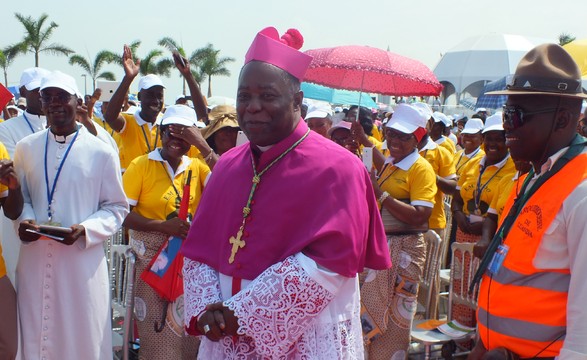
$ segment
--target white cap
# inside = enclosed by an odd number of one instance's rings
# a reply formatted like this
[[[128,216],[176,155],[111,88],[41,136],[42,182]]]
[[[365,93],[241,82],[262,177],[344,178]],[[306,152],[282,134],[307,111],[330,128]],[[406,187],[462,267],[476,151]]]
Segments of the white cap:
[[[343,111],[342,107],[338,106],[334,108],[335,113],[338,113]]]
[[[51,72],[42,68],[36,67],[32,67],[34,68],[29,68],[23,71],[20,79],[20,83],[19,87],[24,86],[28,91],[36,89],[40,87],[42,78],[48,75]]]
[[[350,133],[351,129],[351,123],[346,121],[340,121],[329,129],[327,133],[330,137],[334,131],[338,129],[345,129],[349,131]]]
[[[139,90],[140,91],[144,89],[148,89],[154,86],[161,86],[165,88],[160,78],[156,75],[152,74],[147,75],[140,78],[138,86]]]
[[[164,114],[161,119],[160,124],[162,126],[173,124],[177,124],[187,126],[191,126],[196,125],[197,117],[195,111],[189,107],[184,105],[172,105],[167,107]]]
[[[412,103],[411,105],[420,109],[423,111],[427,118],[427,120],[431,118],[433,112],[429,105],[423,102],[414,102],[416,103]],[[393,114],[393,109],[392,112]]]
[[[330,114],[326,111],[317,109],[312,111],[307,114],[304,120],[308,121],[306,120],[313,118],[325,118],[329,117]]]
[[[185,99],[186,97],[186,95],[182,94],[180,95],[178,95],[175,99],[175,101],[177,101],[181,99]]]
[[[416,107],[401,103],[397,106],[391,119],[386,125],[386,127],[394,129],[407,134],[414,133],[419,128],[425,128],[428,119],[426,114],[420,107]]]
[[[449,127],[452,126],[452,122],[446,115],[442,113],[437,111],[432,114],[432,118],[434,119],[434,122],[442,122],[445,126]]]
[[[41,91],[47,88],[58,88],[63,90],[67,92],[72,95],[75,95],[82,98],[82,96],[78,89],[77,85],[74,78],[66,74],[59,71],[52,71],[42,79],[40,86]]]
[[[504,129],[503,125],[502,112],[500,111],[491,116],[487,118],[485,122],[485,126],[482,132],[484,135],[486,132],[493,131],[503,131]],[[469,122],[473,120],[472,118]]]
[[[461,133],[462,134],[476,134],[483,130],[484,126],[483,122],[481,119],[477,118],[472,118],[474,119],[471,119],[467,122],[466,123]]]
[[[481,112],[487,112],[487,109],[485,108],[477,108],[475,111],[476,113]]]

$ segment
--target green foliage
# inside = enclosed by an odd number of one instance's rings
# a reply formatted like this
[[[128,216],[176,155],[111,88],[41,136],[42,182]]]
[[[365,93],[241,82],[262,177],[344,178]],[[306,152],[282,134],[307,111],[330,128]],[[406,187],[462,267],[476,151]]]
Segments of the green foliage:
[[[93,88],[95,91],[95,86],[96,80],[100,78],[113,81],[117,79],[112,72],[101,72],[101,71],[105,64],[116,63],[117,59],[117,55],[110,51],[104,50],[99,52],[96,56],[93,61],[78,54],[72,55],[69,59],[69,65],[76,65],[80,67],[90,76],[92,80]]]
[[[560,47],[561,46],[563,46],[577,39],[575,37],[568,33],[563,32],[563,33],[560,34],[558,38]]]
[[[24,52],[29,52],[35,54],[35,66],[39,67],[39,57],[40,53],[48,53],[52,55],[63,55],[67,56],[73,53],[74,51],[58,43],[48,43],[55,30],[59,26],[54,22],[50,22],[46,28],[45,24],[48,20],[48,14],[42,14],[38,19],[34,19],[30,16],[25,16],[15,12],[15,16],[25,29],[25,33],[22,41],[12,46],[16,48],[24,50]]]
[[[230,72],[226,67],[227,64],[236,60],[230,57],[219,57],[220,50],[214,49],[213,44],[207,44],[206,46],[193,52],[189,59],[190,63],[196,64],[200,69],[203,75],[206,75],[208,79],[208,91],[207,96],[212,97],[211,82],[212,76],[230,76]]]

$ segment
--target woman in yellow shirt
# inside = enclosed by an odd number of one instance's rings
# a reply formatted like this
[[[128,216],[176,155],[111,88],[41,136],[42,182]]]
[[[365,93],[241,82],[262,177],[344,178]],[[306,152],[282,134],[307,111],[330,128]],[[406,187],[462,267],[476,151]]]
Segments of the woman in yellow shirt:
[[[418,154],[417,145],[426,132],[426,118],[421,110],[406,104],[401,104],[395,110],[392,120],[386,125],[385,135],[390,156],[383,165],[380,158],[375,163],[380,172],[378,178],[373,181],[375,194],[381,206],[393,267],[383,271],[371,271],[363,275],[364,281],[361,288],[361,296],[364,309],[362,314],[363,330],[370,343],[366,349],[369,359],[387,359],[405,357],[410,341],[410,327],[416,310],[418,288],[425,260],[426,250],[423,234],[427,229],[429,219],[434,203],[434,196],[437,190],[435,173],[430,164]],[[375,150],[376,156],[381,157],[379,152]],[[368,143],[363,138],[362,143]]]
[[[202,160],[185,156],[191,144],[179,137],[195,128],[196,114],[191,108],[180,104],[168,107],[161,122],[162,147],[133,160],[123,175],[123,183],[125,192],[132,210],[125,220],[124,225],[130,229],[131,246],[137,255],[137,275],[141,274],[168,238],[172,236],[185,237],[189,229],[189,223],[178,218],[179,203],[182,198],[185,185],[190,175],[189,214],[194,215],[199,202],[206,178],[211,173],[208,167]],[[135,292],[135,311],[138,322],[140,341],[140,359],[194,359],[200,342],[196,338],[184,336],[183,315],[183,295],[170,305],[165,315],[166,304],[149,285],[137,276]],[[196,144],[204,155],[212,151],[200,135],[200,141]],[[161,332],[157,332],[154,327],[166,324]]]
[[[470,161],[463,167],[457,186],[458,191],[454,194],[451,206],[452,212],[457,224],[456,242],[464,242],[475,243],[481,239],[483,219],[487,216],[487,212],[492,201],[498,190],[500,182],[504,177],[511,178],[516,169],[514,163],[505,144],[505,134],[500,111],[487,119],[483,131],[483,141],[486,155],[479,159]],[[453,318],[468,326],[475,326],[474,310],[456,303],[453,308]],[[462,277],[464,280],[468,274],[468,268]]]
[[[0,354],[0,359],[13,359],[16,357],[18,336],[17,330],[16,299],[16,294],[11,282],[6,273],[6,269],[2,254],[2,248],[0,245]],[[0,205],[3,209],[5,216],[14,221],[20,215],[23,205],[23,200],[18,179],[14,170],[13,164],[4,145],[0,142]]]

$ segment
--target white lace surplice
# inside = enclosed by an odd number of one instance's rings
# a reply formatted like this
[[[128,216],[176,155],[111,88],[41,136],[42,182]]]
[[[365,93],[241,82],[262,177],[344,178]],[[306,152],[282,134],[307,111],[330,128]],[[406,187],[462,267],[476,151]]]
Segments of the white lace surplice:
[[[300,253],[270,267],[252,281],[242,280],[242,291],[231,297],[232,278],[219,273],[207,265],[186,258],[184,263],[185,317],[187,325],[208,304],[224,300],[224,305],[234,311],[239,320],[239,337],[235,342],[232,337],[224,337],[220,342],[213,342],[202,336],[198,359],[207,359],[363,359],[363,344],[359,314],[360,308],[358,278],[348,278],[318,267],[314,261]]]

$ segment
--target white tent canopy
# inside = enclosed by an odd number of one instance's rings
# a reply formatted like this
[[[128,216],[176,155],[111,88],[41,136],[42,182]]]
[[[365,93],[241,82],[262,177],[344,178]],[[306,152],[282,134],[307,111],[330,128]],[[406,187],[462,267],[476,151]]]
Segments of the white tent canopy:
[[[457,101],[461,98],[463,93],[467,93],[467,96],[477,97],[486,83],[514,73],[520,59],[531,49],[540,44],[554,41],[547,39],[526,37],[518,35],[497,34],[493,33],[469,38],[459,44],[445,53],[435,68],[434,73],[438,79],[445,87],[443,94],[445,99],[452,94],[456,95]]]

